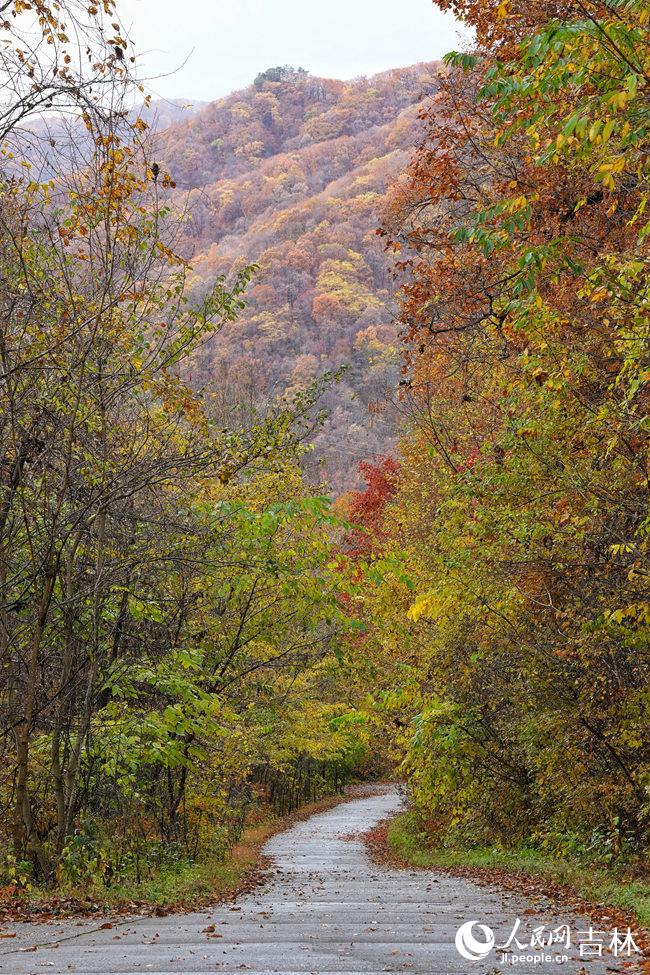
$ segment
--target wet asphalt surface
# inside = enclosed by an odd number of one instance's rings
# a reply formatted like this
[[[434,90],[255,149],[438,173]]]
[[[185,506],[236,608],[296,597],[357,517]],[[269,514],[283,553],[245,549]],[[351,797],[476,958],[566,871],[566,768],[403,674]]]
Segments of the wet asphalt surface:
[[[238,901],[199,913],[153,918],[121,919],[109,928],[99,928],[99,922],[18,923],[8,927],[17,937],[0,941],[0,975],[69,975],[165,975],[181,973],[334,975],[384,973],[411,975],[486,975],[503,971],[526,973],[560,971],[565,975],[584,972],[590,975],[633,971],[627,956],[616,958],[605,948],[604,957],[580,957],[577,934],[588,932],[588,920],[558,916],[551,903],[539,897],[534,900],[432,871],[408,871],[378,866],[369,859],[359,834],[400,809],[403,801],[397,788],[387,785],[377,794],[357,798],[310,818],[271,838],[263,849],[273,862],[264,884]],[[491,949],[485,957],[471,961],[461,955],[454,944],[459,925],[473,920],[494,930],[495,946],[505,945],[518,918],[521,922],[515,937],[527,947],[535,927],[555,928],[568,922],[573,940],[569,951],[557,944],[536,953],[541,960],[533,963],[531,950],[514,948],[514,955]],[[470,933],[480,942],[488,936],[475,926]]]

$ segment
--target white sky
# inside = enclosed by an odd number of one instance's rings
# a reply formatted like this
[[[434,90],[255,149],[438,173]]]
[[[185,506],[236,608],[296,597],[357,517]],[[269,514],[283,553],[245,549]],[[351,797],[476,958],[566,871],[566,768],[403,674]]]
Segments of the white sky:
[[[447,51],[466,46],[460,31],[461,27],[450,15],[444,15],[428,0],[235,0],[117,0],[117,10],[135,45],[139,74],[150,79],[145,86],[158,97],[212,100],[251,84],[256,74],[270,67],[285,64],[303,67],[313,75],[346,79],[441,57]]]

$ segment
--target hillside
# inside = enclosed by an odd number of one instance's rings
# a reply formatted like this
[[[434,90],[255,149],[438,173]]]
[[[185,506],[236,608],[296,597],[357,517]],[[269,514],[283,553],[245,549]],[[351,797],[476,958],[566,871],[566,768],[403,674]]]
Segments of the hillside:
[[[436,90],[438,63],[431,62],[348,82],[312,77],[302,70],[272,69],[258,76],[252,86],[206,106],[192,118],[174,124],[157,135],[156,156],[176,184],[174,204],[190,210],[181,245],[192,262],[191,299],[200,300],[217,276],[252,261],[260,267],[250,288],[248,306],[237,323],[227,327],[207,345],[195,366],[198,378],[248,390],[251,396],[275,396],[301,389],[326,371],[348,366],[342,381],[325,401],[332,416],[317,440],[310,473],[327,479],[335,492],[355,485],[356,461],[391,448],[396,419],[385,401],[385,391],[396,384],[399,372],[390,263],[375,232],[386,184],[408,161],[410,148],[418,136],[419,97]]]

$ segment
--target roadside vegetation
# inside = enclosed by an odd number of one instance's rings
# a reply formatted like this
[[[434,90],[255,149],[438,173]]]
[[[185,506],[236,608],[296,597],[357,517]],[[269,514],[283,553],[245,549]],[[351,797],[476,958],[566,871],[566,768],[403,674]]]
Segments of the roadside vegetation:
[[[398,264],[405,359],[402,402],[407,426],[390,469],[380,461],[368,475],[367,507],[360,520],[372,533],[359,566],[363,597],[355,606],[368,625],[363,645],[374,687],[372,702],[392,730],[403,773],[423,823],[435,824],[435,846],[536,851],[558,861],[634,866],[634,876],[647,879],[650,846],[649,591],[649,410],[650,405],[648,163],[650,44],[648,4],[634,0],[582,0],[566,3],[440,2],[476,29],[476,51],[448,56],[440,91],[421,107],[427,133],[388,200],[382,233]]]
[[[182,889],[240,869],[221,866],[257,808],[282,815],[337,790],[366,752],[367,723],[348,694],[340,641],[349,624],[341,599],[352,584],[332,553],[344,530],[323,493],[304,481],[299,462],[323,416],[316,400],[335,376],[254,410],[191,381],[193,353],[242,311],[253,267],[244,264],[228,281],[219,277],[199,305],[186,299],[189,264],[173,247],[181,216],[167,202],[173,181],[151,154],[147,125],[129,115],[131,47],[109,1],[100,8],[15,2],[2,30],[4,71],[12,80],[5,105],[0,216],[0,799],[0,888],[9,897],[42,885],[111,896],[134,885],[174,900]],[[56,135],[20,128],[44,107],[56,112]],[[88,66],[76,69],[77,36],[89,43]],[[34,29],[43,35],[27,61]]]
[[[425,826],[413,811],[398,817],[388,825],[387,838],[390,849],[402,859],[415,867],[460,870],[474,879],[506,885],[530,893],[532,881],[539,880],[552,886],[544,891],[570,902],[573,896],[578,896],[594,905],[608,905],[631,914],[643,925],[650,926],[650,884],[645,863],[637,856],[629,855],[611,859],[595,837],[592,848],[568,844],[563,854],[559,849],[552,851],[524,842],[514,845],[464,846],[451,838],[437,835]]]
[[[449,55],[419,112],[423,136],[383,201],[381,237],[395,266],[403,372],[391,404],[404,418],[395,455],[366,460],[358,470],[366,487],[335,500],[305,475],[305,456],[326,419],[321,396],[336,397],[340,373],[313,380],[313,363],[304,361],[290,386],[260,402],[234,375],[222,383],[195,371],[210,343],[243,314],[256,268],[247,255],[199,289],[181,243],[186,213],[144,121],[129,115],[131,47],[112,6],[8,0],[0,67],[11,81],[0,109],[0,756],[0,888],[18,901],[36,887],[111,899],[173,900],[234,882],[249,861],[247,832],[260,810],[285,817],[369,768],[399,766],[418,816],[394,827],[395,841],[445,851],[424,856],[522,863],[606,892],[647,915],[646,881],[650,848],[650,418],[649,221],[650,17],[645,0],[437,0],[475,28],[476,51]],[[391,373],[398,355],[375,319],[364,262],[323,241],[312,265],[286,252],[307,277],[317,266],[322,285],[314,321],[354,328],[369,307],[367,340]],[[291,85],[302,99],[311,82],[288,71],[260,77],[254,91],[272,106],[274,85]],[[264,326],[291,327],[293,298],[276,317],[274,293],[256,292]],[[43,109],[57,113],[56,134],[46,127],[20,128]],[[391,85],[382,104],[394,117]]]

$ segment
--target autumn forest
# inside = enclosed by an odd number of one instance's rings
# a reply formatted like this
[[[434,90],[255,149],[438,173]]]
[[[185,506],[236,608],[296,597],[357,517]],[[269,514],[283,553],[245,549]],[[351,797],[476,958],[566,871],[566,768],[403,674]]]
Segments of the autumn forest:
[[[2,8],[0,136],[0,910],[29,909],[55,895],[75,905],[162,903],[209,895],[248,868],[237,852],[306,804],[325,801],[350,780],[397,778],[409,796],[408,841],[431,849],[568,859],[643,885],[650,853],[650,340],[649,294],[650,12],[644,0],[434,0],[472,29],[473,47],[428,62],[342,82],[287,65],[261,69],[247,89],[186,109],[153,101],[139,80],[118,4],[9,0]]]

